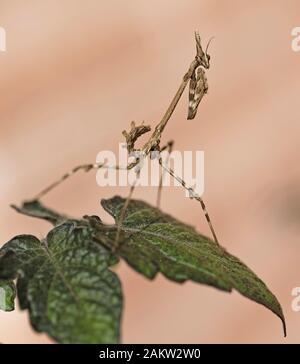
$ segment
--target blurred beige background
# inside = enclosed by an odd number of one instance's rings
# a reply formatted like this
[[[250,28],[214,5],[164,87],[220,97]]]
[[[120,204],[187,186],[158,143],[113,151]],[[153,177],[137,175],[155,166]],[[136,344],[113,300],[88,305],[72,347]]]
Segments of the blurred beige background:
[[[236,293],[227,294],[208,287],[189,283],[178,285],[159,277],[153,282],[148,281],[122,264],[117,268],[121,276],[125,294],[125,307],[122,334],[124,343],[300,343],[300,314],[291,310],[291,289],[300,285],[299,259],[300,255],[300,179],[299,156],[300,127],[299,90],[300,53],[291,51],[291,29],[299,24],[300,3],[296,0],[279,1],[145,0],[116,1],[86,0],[0,0],[0,25],[7,30],[7,54],[0,53],[0,242],[4,243],[16,234],[31,233],[41,237],[50,229],[48,224],[16,214],[9,206],[32,196],[71,167],[82,162],[94,161],[99,150],[116,150],[122,138],[121,131],[127,129],[131,120],[144,120],[153,125],[160,119],[195,53],[193,31],[198,28],[205,44],[211,35],[216,37],[210,47],[211,68],[208,72],[209,92],[201,104],[195,121],[186,121],[187,93],[182,99],[164,134],[164,140],[175,139],[175,150],[205,150],[205,199],[222,245],[249,265],[267,284],[281,302],[287,319],[288,337],[283,339],[280,321],[265,308],[253,303]],[[100,207],[99,200],[117,194],[127,195],[128,189],[98,188],[92,172],[72,179],[47,196],[44,201],[53,207],[72,215],[97,214],[105,219],[109,219]],[[26,312],[0,313],[0,343],[50,343],[46,335],[34,333],[30,328]],[[182,189],[170,188],[163,191],[163,209],[177,217],[196,226],[199,231],[209,234],[201,209],[195,202],[186,198]],[[156,190],[139,188],[134,196],[155,203]]]

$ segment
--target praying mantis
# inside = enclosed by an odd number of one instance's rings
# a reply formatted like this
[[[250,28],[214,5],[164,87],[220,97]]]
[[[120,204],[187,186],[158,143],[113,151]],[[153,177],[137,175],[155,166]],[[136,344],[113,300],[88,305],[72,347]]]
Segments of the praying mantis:
[[[140,150],[135,147],[135,143],[142,135],[151,131],[151,126],[142,124],[137,126],[133,121],[129,131],[122,131],[126,141],[127,149],[131,156],[134,152],[135,159],[126,166],[109,166],[104,163],[94,163],[84,164],[74,167],[70,172],[66,173],[59,179],[44,189],[33,198],[33,200],[39,200],[48,193],[64,181],[80,171],[88,172],[102,168],[114,168],[118,170],[129,170],[136,168],[137,178],[140,171],[138,168],[142,159],[148,157],[152,152],[157,152],[158,160],[163,172],[169,173],[174,179],[178,181],[183,188],[188,191],[190,198],[199,202],[204,213],[213,237],[216,244],[218,244],[218,240],[205,204],[202,198],[196,193],[192,187],[187,186],[186,182],[180,177],[159,157],[159,153],[165,150],[171,151],[174,143],[171,141],[166,145],[160,148],[162,134],[176,107],[187,85],[189,84],[189,98],[187,119],[194,119],[197,113],[199,104],[208,90],[208,85],[205,70],[209,69],[210,65],[210,57],[207,52],[210,40],[204,52],[201,45],[201,39],[199,33],[195,31],[196,51],[196,55],[185,74],[177,91],[165,113],[160,121],[156,126],[150,137]],[[122,224],[124,220],[126,212],[134,191],[135,183],[130,186],[130,191],[123,206],[117,226],[117,232],[115,240],[115,248],[117,249]],[[159,206],[162,186],[163,173],[162,173],[158,189],[157,206]]]

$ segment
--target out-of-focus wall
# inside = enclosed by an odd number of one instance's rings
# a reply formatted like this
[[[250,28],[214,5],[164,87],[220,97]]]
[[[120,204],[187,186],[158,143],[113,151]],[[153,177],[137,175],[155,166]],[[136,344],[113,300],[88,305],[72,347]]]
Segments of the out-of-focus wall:
[[[42,237],[49,228],[48,224],[16,214],[8,205],[31,197],[47,184],[78,163],[93,161],[100,150],[117,150],[122,130],[127,129],[131,120],[148,122],[154,125],[160,119],[195,53],[193,31],[198,28],[204,42],[215,36],[210,48],[211,68],[207,73],[209,92],[201,104],[195,121],[186,121],[187,98],[185,94],[164,134],[164,140],[175,139],[175,150],[205,150],[205,199],[222,244],[246,263],[265,281],[282,303],[288,326],[288,338],[283,338],[279,320],[267,310],[236,293],[227,294],[208,287],[189,283],[178,285],[159,277],[152,283],[132,271],[123,262],[117,269],[122,278],[125,294],[125,307],[122,334],[124,343],[191,343],[300,342],[300,314],[291,310],[291,288],[300,285],[300,243],[299,239],[300,195],[299,143],[300,133],[299,84],[300,54],[291,50],[291,29],[299,24],[299,0],[282,1],[142,0],[119,1],[73,0],[48,0],[34,1],[0,0],[0,25],[7,31],[7,53],[0,53],[0,244],[21,233],[32,233]],[[92,173],[74,178],[47,196],[44,202],[72,215],[97,214],[109,220],[99,204],[100,199],[117,194],[127,195],[127,188],[99,188]],[[0,341],[6,343],[49,343],[47,336],[34,333],[29,326],[27,313],[17,311],[9,314],[0,312]],[[166,188],[163,193],[163,209],[209,235],[201,209],[194,201],[190,201],[179,188]],[[154,188],[138,188],[134,196],[155,203],[156,192]]]

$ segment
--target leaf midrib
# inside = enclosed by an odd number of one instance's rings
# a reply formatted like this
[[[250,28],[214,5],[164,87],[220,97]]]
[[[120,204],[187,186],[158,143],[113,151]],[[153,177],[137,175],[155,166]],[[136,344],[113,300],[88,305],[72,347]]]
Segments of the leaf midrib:
[[[177,241],[172,239],[172,237],[169,237],[165,235],[161,235],[153,232],[151,232],[145,229],[143,230],[133,228],[129,228],[122,225],[121,230],[125,232],[134,232],[146,235],[148,235],[161,238],[165,240],[167,240],[171,243],[179,245]],[[221,279],[221,281],[228,285],[229,282],[226,282],[218,276],[217,276],[210,271],[209,271],[202,267],[197,266],[197,268],[196,269],[201,271],[213,277],[214,279],[219,280]],[[159,249],[160,253],[167,257],[168,259],[178,263],[176,259],[171,257],[163,251],[156,245],[147,239],[155,249]],[[184,241],[183,241],[179,243],[183,244],[197,253],[197,255],[199,254],[199,250],[198,250]],[[189,267],[194,270],[196,267],[186,262],[182,263],[183,262],[179,261],[180,263],[181,264]]]
[[[55,276],[56,274],[56,273],[60,276],[67,289],[69,290],[70,294],[74,299],[77,304],[79,304],[80,300],[77,296],[75,292],[72,287],[67,280],[58,262],[56,261],[55,260],[50,251],[45,241],[42,241],[41,244],[42,248],[43,247],[46,254],[53,266],[56,271]]]

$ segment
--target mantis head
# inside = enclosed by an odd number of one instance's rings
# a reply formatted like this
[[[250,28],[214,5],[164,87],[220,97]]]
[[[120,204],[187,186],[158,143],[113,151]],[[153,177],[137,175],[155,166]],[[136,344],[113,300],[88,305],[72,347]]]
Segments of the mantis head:
[[[206,47],[205,52],[203,50],[201,44],[201,40],[200,36],[198,32],[195,32],[196,45],[197,55],[196,53],[196,58],[199,64],[199,66],[201,66],[207,69],[209,69],[210,65],[210,56],[207,52],[208,48],[210,43],[213,38],[210,39]]]

